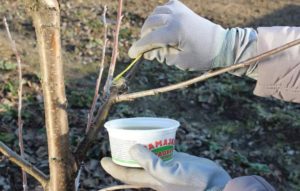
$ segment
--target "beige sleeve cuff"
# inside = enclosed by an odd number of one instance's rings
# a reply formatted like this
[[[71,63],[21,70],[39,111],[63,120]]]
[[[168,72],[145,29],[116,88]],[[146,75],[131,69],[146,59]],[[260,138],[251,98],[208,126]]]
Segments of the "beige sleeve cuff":
[[[277,98],[283,100],[291,102],[295,102],[300,103],[300,46],[298,45],[268,58],[264,60],[259,62],[257,67],[258,73],[257,83],[254,92],[255,95],[266,97],[269,96]],[[260,54],[267,51],[280,46],[297,39],[300,39],[300,27],[262,27],[258,28],[258,32],[257,53]]]
[[[231,180],[228,183],[225,187],[223,191],[275,191],[275,190],[266,180],[259,176],[241,176],[243,177],[238,177]]]

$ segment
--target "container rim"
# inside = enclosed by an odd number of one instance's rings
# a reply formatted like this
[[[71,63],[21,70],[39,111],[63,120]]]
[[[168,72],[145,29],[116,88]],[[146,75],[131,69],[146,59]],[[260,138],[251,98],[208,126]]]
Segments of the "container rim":
[[[176,120],[168,118],[156,117],[135,117],[131,118],[125,118],[115,119],[108,121],[104,124],[104,126],[109,132],[112,131],[125,132],[123,133],[130,132],[143,132],[146,130],[138,130],[122,129],[123,127],[127,127],[129,126],[134,127],[145,126],[149,126],[158,127],[158,129],[148,129],[147,132],[159,132],[176,130],[180,125],[180,123]]]

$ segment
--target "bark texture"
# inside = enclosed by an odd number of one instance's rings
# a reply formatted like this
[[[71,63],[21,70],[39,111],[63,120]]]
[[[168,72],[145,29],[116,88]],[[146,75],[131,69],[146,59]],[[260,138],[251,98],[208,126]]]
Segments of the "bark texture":
[[[74,175],[76,171],[75,161],[70,150],[69,139],[69,131],[66,107],[67,107],[67,102],[65,94],[65,89],[63,67],[61,56],[60,25],[60,10],[58,0],[25,0],[26,3],[32,16],[36,32],[40,62],[40,67],[42,79],[42,84],[44,100],[48,147],[50,175],[49,190],[54,191],[63,191],[74,190]]]

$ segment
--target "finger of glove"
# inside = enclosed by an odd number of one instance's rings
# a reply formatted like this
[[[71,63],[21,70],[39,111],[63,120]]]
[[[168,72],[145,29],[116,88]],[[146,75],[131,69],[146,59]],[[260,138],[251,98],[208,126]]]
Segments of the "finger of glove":
[[[171,0],[165,4],[164,7],[165,10],[168,11],[169,14],[176,14],[181,12],[186,13],[188,11],[192,11],[189,8],[180,1],[178,0]]]
[[[167,3],[162,6],[160,6],[156,7],[152,14],[170,14],[174,13],[174,10],[175,12],[177,6],[179,5],[183,5],[180,1],[176,0],[169,0]]]
[[[166,64],[170,66],[176,65],[177,61],[176,60],[178,59],[178,55],[167,55],[166,58]]]
[[[161,159],[152,152],[143,146],[143,145],[138,144],[131,147],[130,152],[131,157],[139,163],[146,171],[155,176],[156,175],[155,168],[158,164],[161,165],[162,161]]]
[[[154,49],[159,48],[165,47],[169,45],[174,47],[177,43],[175,42],[178,41],[175,33],[176,31],[177,30],[172,30],[168,27],[161,27],[151,32],[139,40],[135,43],[133,45],[129,50],[129,55],[131,58],[135,58],[139,55],[143,53]]]
[[[146,35],[160,27],[161,27],[167,24],[169,19],[170,19],[170,16],[165,14],[156,14],[154,15],[150,15],[146,20],[141,30],[141,37],[147,36]]]
[[[168,4],[161,6],[157,6],[151,14],[151,15],[158,14],[172,14],[172,10],[168,5]]]
[[[151,175],[158,180],[171,184],[185,184],[182,180],[181,176],[185,174],[182,170],[184,169],[180,166],[180,162],[174,162],[166,163],[163,161],[157,156],[142,145],[137,144],[133,146],[130,150],[131,157],[139,163],[145,170],[147,172]]]
[[[165,62],[166,57],[174,56],[178,54],[179,54],[180,51],[177,49],[170,47],[165,47],[161,48],[155,49],[154,50],[144,53],[144,58],[148,60],[152,60],[156,59],[158,62],[163,63]]]
[[[174,55],[167,55],[166,58],[166,64],[170,66],[174,66],[173,65],[175,66],[181,70],[187,70],[188,68],[185,64],[186,61],[181,58],[181,55],[183,54],[178,54]]]
[[[192,59],[195,57],[191,57],[191,55],[183,51],[182,50],[179,54],[171,56],[166,56],[166,64],[169,65],[174,65],[178,68],[182,70],[197,71],[206,71],[212,68],[211,64],[212,66],[211,62],[205,62],[201,63],[195,62],[195,59]]]
[[[118,165],[113,162],[111,158],[107,157],[105,157],[101,160],[101,164],[104,170],[109,174],[115,178],[127,184],[132,184],[137,185],[154,188],[158,188],[159,182],[142,169],[133,168],[129,168]]]

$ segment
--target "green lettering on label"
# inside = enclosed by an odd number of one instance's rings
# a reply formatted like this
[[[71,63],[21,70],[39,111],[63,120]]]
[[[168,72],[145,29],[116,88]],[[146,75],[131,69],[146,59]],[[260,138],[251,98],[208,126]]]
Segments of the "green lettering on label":
[[[169,146],[164,146],[156,148],[152,150],[150,150],[156,154],[160,152],[166,151],[169,150],[173,150],[173,147],[175,146],[171,145],[167,145]]]
[[[164,161],[167,161],[172,159],[174,147],[173,145],[166,145],[168,146],[163,146],[152,150],[150,150],[154,153]]]

